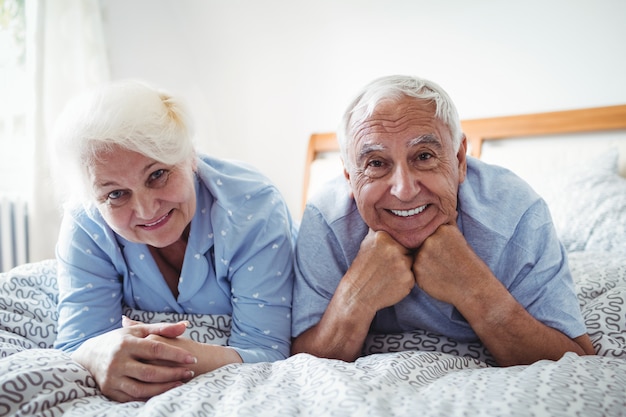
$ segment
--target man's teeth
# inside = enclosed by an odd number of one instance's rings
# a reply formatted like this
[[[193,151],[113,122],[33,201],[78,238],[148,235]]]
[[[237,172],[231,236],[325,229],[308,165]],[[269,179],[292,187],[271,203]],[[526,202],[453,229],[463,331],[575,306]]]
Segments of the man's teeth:
[[[407,217],[412,216],[420,213],[426,209],[427,205],[425,205],[420,207],[409,210],[389,210],[394,214],[398,216],[405,217]]]

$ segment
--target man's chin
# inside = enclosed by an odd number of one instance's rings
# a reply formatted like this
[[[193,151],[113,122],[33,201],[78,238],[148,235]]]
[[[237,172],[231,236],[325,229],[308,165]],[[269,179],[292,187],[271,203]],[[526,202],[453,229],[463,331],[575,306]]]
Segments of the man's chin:
[[[390,235],[400,244],[406,248],[410,250],[415,250],[419,249],[428,236],[424,236],[420,233],[419,235],[415,234],[399,233],[394,233]]]
[[[440,225],[434,222],[423,228],[408,230],[391,230],[388,232],[396,241],[409,250],[418,250],[428,238],[435,233]]]

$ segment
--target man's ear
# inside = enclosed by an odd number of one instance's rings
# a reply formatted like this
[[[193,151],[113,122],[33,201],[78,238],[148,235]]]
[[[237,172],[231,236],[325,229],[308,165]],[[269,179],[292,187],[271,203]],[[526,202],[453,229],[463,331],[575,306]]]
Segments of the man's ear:
[[[350,174],[348,170],[346,168],[344,163],[344,168],[343,170],[344,176],[348,183],[349,189],[350,190],[349,193],[350,198],[354,198],[354,193],[353,195],[352,187],[350,179]]]
[[[463,134],[459,148],[457,154],[458,166],[459,184],[465,180],[467,171],[467,137]]]

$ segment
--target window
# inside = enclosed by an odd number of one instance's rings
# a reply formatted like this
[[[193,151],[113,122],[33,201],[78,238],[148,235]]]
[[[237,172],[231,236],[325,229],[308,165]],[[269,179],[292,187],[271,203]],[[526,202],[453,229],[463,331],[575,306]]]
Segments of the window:
[[[27,108],[29,100],[28,94],[32,90],[28,86],[26,59],[25,0],[0,0],[0,152],[0,195],[19,196],[24,196],[30,191],[32,170],[32,141],[28,139],[26,132]]]

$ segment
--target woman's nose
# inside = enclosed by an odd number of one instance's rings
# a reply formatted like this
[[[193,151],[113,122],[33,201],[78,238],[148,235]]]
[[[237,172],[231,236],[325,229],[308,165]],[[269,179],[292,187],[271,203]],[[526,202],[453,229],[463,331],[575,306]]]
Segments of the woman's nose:
[[[151,196],[149,192],[135,192],[133,195],[134,205],[133,203],[133,208],[137,217],[146,220],[151,220],[157,212],[157,205],[158,207],[157,199]]]

